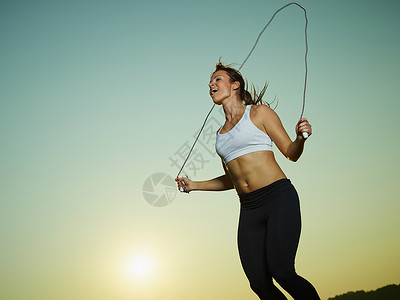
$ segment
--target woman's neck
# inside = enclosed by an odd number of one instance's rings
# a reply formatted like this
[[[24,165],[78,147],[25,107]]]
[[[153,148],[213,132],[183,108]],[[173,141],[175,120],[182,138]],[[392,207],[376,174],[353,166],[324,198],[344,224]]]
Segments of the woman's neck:
[[[222,104],[226,120],[228,122],[232,121],[233,119],[239,115],[242,116],[244,111],[246,107],[246,105],[241,102],[238,97],[234,97],[236,98],[231,99]]]

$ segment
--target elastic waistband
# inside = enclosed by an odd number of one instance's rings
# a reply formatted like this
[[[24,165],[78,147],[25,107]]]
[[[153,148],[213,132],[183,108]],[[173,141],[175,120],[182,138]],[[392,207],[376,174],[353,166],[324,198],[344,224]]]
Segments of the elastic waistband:
[[[268,185],[248,193],[238,194],[242,208],[256,208],[273,200],[274,196],[278,194],[283,191],[294,188],[289,179],[285,178],[284,179],[280,179]]]

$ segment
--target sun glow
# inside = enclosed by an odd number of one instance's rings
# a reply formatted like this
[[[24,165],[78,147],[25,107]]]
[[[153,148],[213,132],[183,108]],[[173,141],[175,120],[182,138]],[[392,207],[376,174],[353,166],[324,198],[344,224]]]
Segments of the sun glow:
[[[134,256],[128,260],[125,266],[126,272],[130,277],[134,277],[136,279],[142,279],[149,278],[154,272],[155,266],[154,262],[154,258],[147,254],[140,254]]]

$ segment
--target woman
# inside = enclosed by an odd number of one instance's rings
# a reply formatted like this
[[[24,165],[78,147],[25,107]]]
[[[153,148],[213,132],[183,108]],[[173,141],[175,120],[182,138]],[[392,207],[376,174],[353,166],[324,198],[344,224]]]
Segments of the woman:
[[[295,299],[313,300],[320,299],[315,289],[308,281],[296,274],[294,262],[300,235],[301,221],[298,194],[275,160],[272,148],[272,140],[284,156],[293,161],[297,161],[302,153],[305,141],[301,133],[306,131],[310,137],[312,133],[311,126],[305,118],[296,125],[296,139],[292,142],[277,115],[268,105],[260,105],[266,86],[258,97],[254,91],[254,99],[245,88],[244,80],[239,71],[225,65],[218,63],[209,83],[210,95],[216,105],[222,105],[226,119],[225,124],[217,131],[216,150],[221,158],[225,174],[214,179],[203,181],[192,181],[187,178],[177,178],[178,187],[183,189],[188,193],[195,190],[218,191],[236,188],[241,204],[238,233],[239,254],[243,268],[252,289],[261,299],[287,299],[273,283],[273,279]]]

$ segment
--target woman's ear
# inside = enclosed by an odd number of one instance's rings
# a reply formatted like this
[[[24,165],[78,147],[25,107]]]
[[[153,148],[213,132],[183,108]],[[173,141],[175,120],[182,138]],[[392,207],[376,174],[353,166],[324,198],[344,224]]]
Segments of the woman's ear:
[[[233,89],[236,90],[240,88],[240,82],[239,81],[235,81],[233,84]]]

